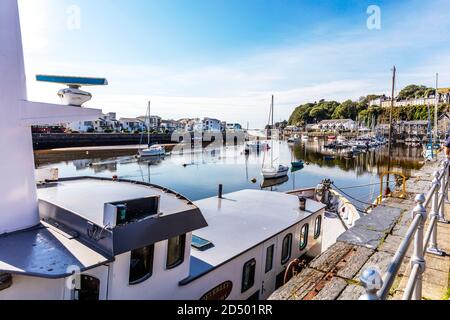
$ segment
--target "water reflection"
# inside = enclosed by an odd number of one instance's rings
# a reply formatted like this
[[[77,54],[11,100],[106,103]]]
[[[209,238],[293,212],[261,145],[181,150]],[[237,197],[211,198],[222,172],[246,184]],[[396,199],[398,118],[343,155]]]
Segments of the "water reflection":
[[[246,156],[243,146],[220,148],[209,148],[172,154],[164,158],[136,159],[136,150],[123,150],[119,152],[108,150],[82,152],[42,152],[34,154],[37,167],[58,167],[62,177],[73,176],[87,176],[92,175],[106,177],[118,176],[125,179],[131,179],[158,184],[177,191],[194,200],[215,196],[218,184],[223,184],[225,193],[246,189],[261,189],[273,191],[286,191],[294,189],[314,187],[325,178],[331,178],[338,187],[364,186],[345,190],[352,196],[367,203],[379,195],[379,175],[387,169],[387,147],[381,147],[377,149],[361,153],[350,159],[345,157],[345,151],[333,152],[324,148],[325,140],[311,140],[305,143],[289,144],[285,142],[275,143],[273,150],[276,163],[289,165],[294,161],[304,160],[304,167],[290,170],[288,177],[275,181],[263,181],[260,169],[270,161],[270,152],[252,152]],[[421,166],[422,149],[395,147],[392,151],[392,169],[411,177]],[[334,160],[326,160],[324,156],[333,156]]]

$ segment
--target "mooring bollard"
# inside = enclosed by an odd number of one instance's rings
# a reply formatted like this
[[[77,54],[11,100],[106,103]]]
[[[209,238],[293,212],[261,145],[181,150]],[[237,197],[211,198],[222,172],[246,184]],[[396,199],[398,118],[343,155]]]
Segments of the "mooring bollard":
[[[380,300],[380,299],[377,293],[382,288],[383,284],[382,276],[377,268],[373,267],[368,267],[370,268],[365,269],[361,275],[360,281],[366,292],[366,293],[359,298],[359,300]]]
[[[415,197],[416,205],[413,211],[413,219],[418,215],[422,216],[421,217],[415,236],[414,241],[414,253],[411,259],[411,269],[413,270],[415,265],[418,265],[419,270],[416,277],[416,281],[413,292],[412,297],[413,300],[422,300],[422,278],[425,271],[426,265],[424,257],[423,236],[424,238],[424,227],[425,221],[427,217],[427,212],[424,206],[425,198],[424,194],[420,194]]]
[[[444,169],[442,181],[439,181],[440,174],[439,171],[434,173],[433,188],[435,188],[435,191],[433,195],[432,209],[429,216],[431,225],[430,224],[431,230],[431,236],[427,251],[429,253],[442,256],[443,252],[438,248],[437,239],[437,223],[439,218],[439,214],[444,207],[444,202],[442,202],[441,207],[439,207],[440,199],[445,196],[442,192],[444,187],[445,189],[444,177],[446,172],[444,167]]]
[[[221,199],[223,198],[223,185],[221,184],[219,184],[218,191],[218,198]]]

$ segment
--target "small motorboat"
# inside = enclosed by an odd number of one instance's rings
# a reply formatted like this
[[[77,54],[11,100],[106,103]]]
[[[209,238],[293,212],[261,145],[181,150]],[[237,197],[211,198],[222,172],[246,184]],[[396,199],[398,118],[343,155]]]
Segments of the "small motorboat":
[[[257,141],[251,141],[247,142],[245,148],[250,151],[260,151],[267,150],[270,148],[268,143],[267,142],[263,142],[259,140],[255,140]]]
[[[299,168],[304,167],[304,162],[301,160],[297,161],[295,161],[291,163],[292,167],[295,168]]]
[[[303,135],[301,139],[301,140],[305,142],[309,140],[309,137],[307,135]]]
[[[327,161],[331,161],[335,160],[335,157],[333,156],[324,156],[324,160]]]
[[[328,140],[336,140],[336,136],[333,135],[329,135],[331,136],[328,136]]]
[[[165,147],[160,145],[153,145],[146,149],[140,150],[139,151],[139,155],[142,157],[149,157],[160,156],[164,156],[166,153]]]

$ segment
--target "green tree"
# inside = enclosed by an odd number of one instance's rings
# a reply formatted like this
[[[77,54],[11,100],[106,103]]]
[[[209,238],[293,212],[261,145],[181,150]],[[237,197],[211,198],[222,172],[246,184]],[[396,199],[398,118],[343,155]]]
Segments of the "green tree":
[[[333,111],[332,118],[335,119],[349,119],[356,120],[356,118],[358,114],[358,105],[357,103],[352,101],[353,100],[347,100],[335,108],[334,113]]]

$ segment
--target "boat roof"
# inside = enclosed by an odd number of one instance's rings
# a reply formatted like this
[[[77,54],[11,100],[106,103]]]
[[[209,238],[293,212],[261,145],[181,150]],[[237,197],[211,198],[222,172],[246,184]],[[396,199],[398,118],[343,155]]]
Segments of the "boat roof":
[[[324,204],[311,200],[307,200],[306,211],[300,211],[298,196],[283,193],[255,190],[244,190],[224,195],[222,199],[215,197],[193,202],[200,209],[208,224],[208,227],[194,231],[193,235],[213,243],[208,249],[203,251],[192,249],[191,254],[191,276],[182,282],[186,283],[191,281],[260,244],[325,208]]]
[[[78,269],[82,272],[96,267],[114,260],[114,258],[106,255],[94,249],[72,237],[45,223],[41,223],[40,225],[34,228],[12,234],[2,235],[0,239],[0,273],[25,274],[23,275],[34,276],[45,278],[61,278],[71,275],[73,271]]]
[[[61,179],[56,183],[44,187],[38,188],[38,198],[70,211],[100,226],[104,226],[103,215],[104,217],[104,204],[109,203],[156,196],[160,196],[160,210],[165,216],[196,209],[195,205],[187,199],[173,191],[153,185],[144,184],[128,181],[113,181],[108,179],[104,179],[85,177],[73,179]]]
[[[62,179],[56,182],[43,185],[38,188],[39,208],[41,220],[40,224],[34,228],[23,230],[14,233],[0,235],[0,272],[56,279],[68,276],[75,270],[85,271],[114,260],[117,255],[205,227],[207,224],[198,208],[190,201],[181,195],[159,186],[124,180],[112,180],[101,178],[82,177]],[[159,209],[157,215],[145,216],[138,220],[114,227],[104,225],[103,219],[105,203],[130,202],[137,199],[145,201],[158,196]],[[102,227],[101,238],[92,237],[92,227]]]

